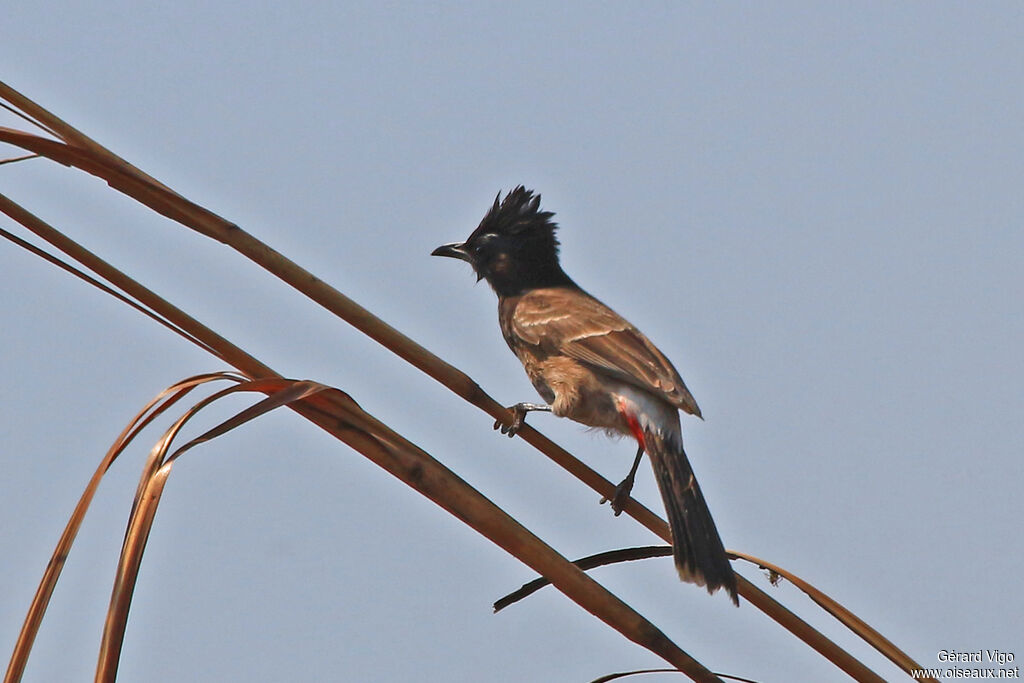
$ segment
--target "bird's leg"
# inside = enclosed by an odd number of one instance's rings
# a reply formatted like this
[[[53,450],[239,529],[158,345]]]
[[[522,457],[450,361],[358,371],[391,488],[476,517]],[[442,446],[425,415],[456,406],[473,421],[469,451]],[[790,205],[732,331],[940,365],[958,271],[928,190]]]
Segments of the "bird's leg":
[[[638,467],[644,453],[644,449],[641,445],[638,449],[635,459],[629,472],[625,479],[618,484],[610,501],[615,516],[619,516],[622,512],[629,499]],[[602,504],[609,501],[607,498],[602,498],[600,502]]]
[[[521,428],[525,423],[525,418],[527,413],[533,411],[542,411],[551,412],[552,409],[550,405],[521,402],[507,408],[513,413],[513,420],[511,425],[505,425],[500,419],[495,421],[493,429],[500,429],[502,434],[506,434],[512,438]]]

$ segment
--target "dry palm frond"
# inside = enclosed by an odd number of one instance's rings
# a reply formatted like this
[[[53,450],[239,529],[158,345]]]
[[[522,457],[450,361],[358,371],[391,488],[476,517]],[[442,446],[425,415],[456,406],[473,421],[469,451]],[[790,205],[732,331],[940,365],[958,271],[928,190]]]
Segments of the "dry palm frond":
[[[89,269],[213,349],[217,355],[251,377],[278,376],[271,369],[236,346],[105,262],[0,193],[0,210]],[[341,300],[334,302],[350,316],[346,320],[359,322],[365,332],[418,367],[426,363],[438,374],[428,373],[440,379],[456,393],[500,419],[508,419],[507,411],[467,376],[381,321],[338,292]],[[842,648],[741,576],[737,575],[738,591],[751,603],[858,681],[877,681],[883,680]],[[569,453],[527,424],[518,434],[603,496],[613,495],[614,485]],[[624,508],[627,513],[666,541],[670,541],[668,524],[632,498]],[[307,273],[314,286],[334,290]],[[0,128],[0,140],[5,133]],[[355,308],[350,311],[345,302]]]
[[[662,657],[696,680],[708,681],[717,680],[709,671],[668,639],[664,634],[631,608],[584,574],[434,459],[362,411],[355,402],[338,390],[330,390],[292,404],[292,408],[354,448],[446,509],[538,572],[552,579],[552,583],[573,600],[627,637]],[[242,350],[72,241],[0,194],[0,209],[106,279],[132,295],[142,304],[215,349],[218,356],[231,362],[247,374],[279,379],[275,372]],[[12,663],[4,682],[13,683],[19,679],[24,664]]]
[[[224,242],[314,300],[493,417],[506,422],[511,416],[470,378],[375,316],[370,312],[230,222],[180,196],[8,86],[0,82],[0,96],[62,142],[0,127],[0,140],[103,178],[108,184],[158,212],[220,242]],[[739,594],[859,681],[878,681],[882,680],[848,653],[747,580],[738,575]],[[107,264],[98,263],[104,273],[76,258],[84,265],[217,350],[218,355],[252,377],[270,376],[271,370],[207,329],[201,334],[179,321],[184,313],[163,302],[155,307],[137,294],[141,286],[130,280],[112,281]],[[615,490],[611,483],[528,425],[520,433],[521,437],[600,494],[607,496]],[[665,540],[670,540],[666,523],[634,500],[625,507],[628,514]],[[0,209],[23,224],[41,221],[0,195]],[[317,422],[318,413],[305,411],[300,403],[296,409],[331,432],[330,423]],[[850,620],[845,624],[874,645],[857,622]],[[172,315],[160,310],[163,304],[174,310]],[[67,238],[57,232],[50,243]],[[113,270],[113,278],[124,277]]]
[[[313,382],[279,379],[266,379],[251,381],[242,381],[205,398],[186,411],[166,432],[153,448],[146,462],[133,503],[118,565],[108,611],[97,665],[96,680],[111,683],[115,680],[130,606],[142,558],[159,502],[173,465],[177,458],[195,446],[215,438],[273,409],[299,401],[329,388]],[[201,410],[215,401],[241,391],[267,393],[267,397],[230,418],[171,452],[170,447],[182,427]]]
[[[157,417],[198,386],[207,382],[224,379],[238,382],[246,379],[232,373],[213,373],[189,378],[169,387],[151,400],[128,424],[111,446],[99,464],[78,502],[56,546],[28,611],[13,652],[5,679],[7,683],[20,680],[30,652],[50,599],[86,513],[102,478],[111,465],[140,432]]]

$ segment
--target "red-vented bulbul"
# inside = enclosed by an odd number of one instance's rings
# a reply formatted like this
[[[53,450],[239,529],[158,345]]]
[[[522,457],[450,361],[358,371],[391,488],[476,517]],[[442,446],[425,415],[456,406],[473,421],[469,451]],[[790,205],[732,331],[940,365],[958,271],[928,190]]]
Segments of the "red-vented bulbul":
[[[548,405],[520,403],[510,408],[515,418],[512,425],[501,429],[512,437],[522,425],[527,412],[544,410],[611,433],[635,437],[639,447],[630,472],[617,489],[611,502],[617,516],[627,502],[642,454],[648,452],[670,523],[676,567],[682,579],[706,587],[709,593],[723,587],[738,605],[735,577],[712,518],[683,448],[678,410],[700,417],[696,402],[671,362],[635,327],[577,285],[560,267],[553,213],[540,210],[540,196],[519,185],[501,200],[501,193],[468,240],[439,247],[431,254],[462,259],[473,265],[478,281],[485,278],[499,297],[499,323],[506,342],[521,361],[533,385]]]

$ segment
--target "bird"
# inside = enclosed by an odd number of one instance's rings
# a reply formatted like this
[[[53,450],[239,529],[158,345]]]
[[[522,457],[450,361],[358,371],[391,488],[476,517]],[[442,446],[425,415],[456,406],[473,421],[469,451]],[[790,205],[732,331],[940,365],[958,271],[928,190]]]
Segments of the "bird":
[[[628,503],[641,457],[647,452],[669,520],[675,565],[681,580],[705,587],[710,594],[723,588],[734,604],[739,605],[735,576],[716,527],[683,446],[679,411],[701,418],[700,408],[672,363],[640,330],[574,282],[561,268],[554,212],[540,210],[541,195],[520,185],[505,194],[499,193],[479,224],[464,242],[445,244],[433,250],[432,255],[460,259],[471,264],[478,282],[485,279],[497,295],[499,325],[506,343],[519,360],[544,403],[520,402],[510,407],[511,422],[497,421],[493,426],[512,437],[523,427],[528,412],[545,411],[615,435],[635,438],[638,448],[631,468],[609,501],[617,517]]]

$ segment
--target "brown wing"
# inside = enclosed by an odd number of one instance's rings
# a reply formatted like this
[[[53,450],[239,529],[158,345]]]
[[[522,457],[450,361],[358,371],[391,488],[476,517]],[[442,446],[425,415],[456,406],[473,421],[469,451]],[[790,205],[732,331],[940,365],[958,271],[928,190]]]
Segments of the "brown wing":
[[[516,304],[509,331],[525,343],[540,347],[550,354],[563,354],[595,367],[639,388],[661,395],[687,413],[700,416],[700,410],[679,374],[668,359],[635,327],[601,302],[582,291],[563,288],[546,288],[532,291],[522,296]]]

